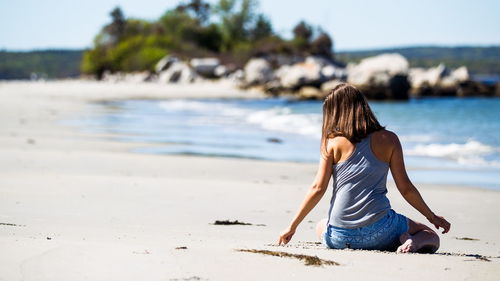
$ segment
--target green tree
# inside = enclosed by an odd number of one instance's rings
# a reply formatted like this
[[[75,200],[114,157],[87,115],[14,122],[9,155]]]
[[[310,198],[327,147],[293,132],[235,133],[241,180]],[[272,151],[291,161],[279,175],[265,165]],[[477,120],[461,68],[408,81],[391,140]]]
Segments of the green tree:
[[[122,38],[125,28],[126,23],[124,15],[120,7],[117,7],[111,11],[110,15],[112,18],[112,22],[108,25],[105,27],[105,31],[109,35],[109,39],[111,44],[115,44]]]
[[[193,17],[197,19],[199,24],[201,25],[205,25],[209,19],[210,17],[210,12],[211,8],[210,4],[205,2],[202,0],[191,0],[190,2],[185,4],[181,3],[176,7],[176,11],[189,14]]]
[[[176,39],[179,43],[178,51],[182,53],[187,50],[186,45],[189,44],[191,49],[199,47],[199,48],[214,52],[218,52],[222,43],[222,36],[219,29],[215,24],[211,24],[204,26],[200,25],[199,21],[195,18],[191,17],[186,11],[176,9],[174,10],[168,11],[159,19],[162,27],[162,36],[169,36]]]
[[[245,41],[248,41],[251,27],[255,16],[256,0],[220,0],[216,8],[216,12],[220,19],[220,26],[222,34],[223,46],[223,50],[230,50],[238,44]]]
[[[313,34],[313,30],[311,26],[304,21],[300,21],[294,28],[293,31],[295,40],[296,39],[302,39],[306,41],[309,41],[311,38]]]
[[[273,31],[272,25],[268,18],[262,14],[259,14],[256,21],[255,25],[251,32],[252,41],[253,40],[258,40],[272,36],[274,34]]]
[[[326,58],[333,59],[333,42],[330,36],[325,32],[321,32],[318,37],[315,38],[311,43],[311,52],[312,54],[322,56]]]
[[[306,50],[309,49],[310,45],[310,40],[313,34],[313,30],[311,26],[304,21],[300,21],[294,28],[293,31],[294,37],[292,41],[293,45],[301,52]]]

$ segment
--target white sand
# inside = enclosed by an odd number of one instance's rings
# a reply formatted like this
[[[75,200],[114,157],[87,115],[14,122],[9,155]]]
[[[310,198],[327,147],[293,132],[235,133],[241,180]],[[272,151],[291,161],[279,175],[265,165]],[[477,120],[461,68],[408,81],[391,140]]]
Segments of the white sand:
[[[121,98],[224,97],[246,97],[250,94],[219,85],[174,86],[119,84],[101,84],[93,82],[68,81],[40,83],[14,82],[0,84],[0,280],[299,280],[476,280],[499,280],[500,272],[500,191],[445,186],[419,186],[424,197],[435,212],[448,218],[452,224],[452,232],[441,236],[442,246],[435,255],[414,254],[400,255],[381,252],[328,250],[314,243],[314,222],[324,217],[328,208],[329,193],[303,223],[289,246],[279,247],[274,245],[280,232],[290,220],[314,176],[316,165],[242,160],[132,154],[128,149],[143,145],[112,142],[104,135],[90,134],[62,125],[59,121],[88,114],[86,104],[90,101]],[[300,260],[234,251],[241,248],[301,253],[339,262],[340,266],[306,266]],[[416,220],[426,220],[404,202],[391,182],[388,195],[394,208]],[[210,223],[225,219],[242,221],[266,226],[217,226]],[[490,262],[478,259],[471,255],[487,256]],[[465,237],[479,239],[471,241],[455,239]],[[175,249],[182,246],[188,249]]]

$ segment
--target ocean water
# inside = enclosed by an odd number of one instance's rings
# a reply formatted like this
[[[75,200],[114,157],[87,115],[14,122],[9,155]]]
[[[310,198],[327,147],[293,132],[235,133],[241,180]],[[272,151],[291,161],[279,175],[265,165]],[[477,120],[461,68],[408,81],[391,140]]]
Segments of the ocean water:
[[[88,132],[113,133],[115,140],[130,142],[155,143],[155,145],[136,148],[132,152],[160,154],[177,154],[260,159],[275,161],[317,162],[319,158],[320,131],[322,118],[321,111],[322,103],[318,101],[294,101],[281,98],[273,99],[243,100],[220,99],[216,100],[133,100],[105,102],[93,104],[84,118],[63,121],[67,125],[76,126]],[[403,146],[406,164],[413,183],[453,184],[500,189],[500,99],[472,98],[468,99],[446,98],[412,99],[406,102],[369,102],[382,125],[398,134]]]

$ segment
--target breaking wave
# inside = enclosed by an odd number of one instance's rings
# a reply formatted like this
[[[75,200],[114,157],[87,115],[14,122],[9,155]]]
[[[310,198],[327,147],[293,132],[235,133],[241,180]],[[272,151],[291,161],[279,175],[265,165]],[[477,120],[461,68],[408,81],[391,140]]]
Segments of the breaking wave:
[[[454,160],[462,164],[489,164],[498,165],[499,163],[495,161],[487,161],[486,157],[496,153],[500,152],[500,148],[487,145],[474,140],[470,140],[462,144],[455,143],[445,144],[423,144],[417,145],[407,151],[407,155],[419,156],[423,156],[443,158]]]

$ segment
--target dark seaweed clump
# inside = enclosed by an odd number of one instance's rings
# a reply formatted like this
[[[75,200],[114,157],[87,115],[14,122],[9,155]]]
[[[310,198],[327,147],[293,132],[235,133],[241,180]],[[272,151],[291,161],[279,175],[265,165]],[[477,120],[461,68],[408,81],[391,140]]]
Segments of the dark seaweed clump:
[[[316,256],[305,255],[301,254],[294,254],[285,252],[277,251],[264,250],[248,249],[237,249],[236,251],[244,252],[257,253],[261,254],[274,256],[281,257],[295,258],[296,259],[303,260],[306,266],[311,266],[334,265],[340,265],[340,264],[334,261],[326,260],[321,259]]]

